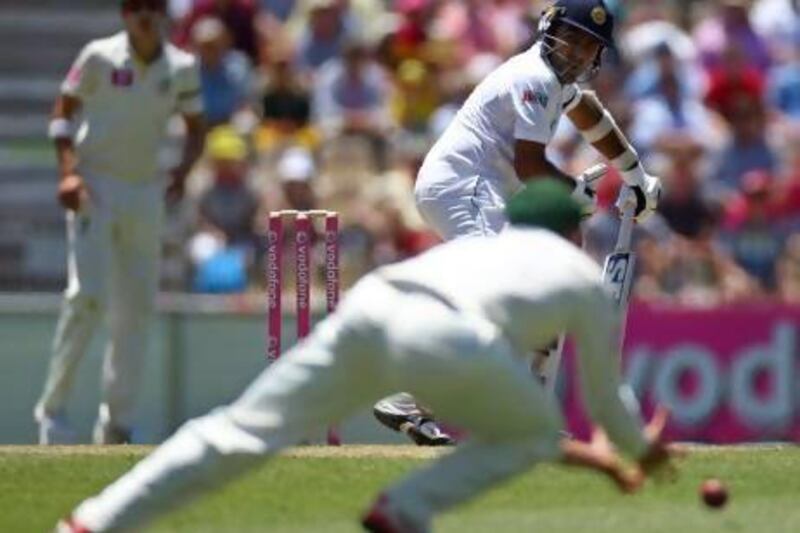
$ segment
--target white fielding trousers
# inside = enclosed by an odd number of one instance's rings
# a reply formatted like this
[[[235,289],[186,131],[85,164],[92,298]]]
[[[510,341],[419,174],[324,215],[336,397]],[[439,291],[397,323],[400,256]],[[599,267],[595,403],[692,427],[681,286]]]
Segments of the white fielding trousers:
[[[59,414],[64,411],[77,367],[100,323],[106,321],[110,338],[103,362],[101,402],[99,419],[101,423],[127,427],[131,424],[147,342],[147,334],[158,284],[161,230],[163,217],[163,186],[160,182],[132,183],[113,178],[84,176],[90,197],[88,204],[80,213],[67,213],[68,261],[68,283],[53,343],[51,360],[44,390],[36,407],[37,418]]]
[[[263,373],[234,403],[186,423],[167,441],[122,478],[79,506],[74,515],[78,522],[97,532],[138,526],[154,516],[238,474],[286,446],[297,442],[331,423],[335,423],[393,390],[408,390],[427,405],[469,432],[469,439],[446,456],[406,478],[386,492],[389,501],[426,531],[434,513],[450,508],[542,460],[558,457],[558,433],[564,421],[539,384],[532,383],[526,365],[494,325],[484,319],[455,311],[430,295],[400,290],[372,274],[359,283],[344,300],[338,311]]]

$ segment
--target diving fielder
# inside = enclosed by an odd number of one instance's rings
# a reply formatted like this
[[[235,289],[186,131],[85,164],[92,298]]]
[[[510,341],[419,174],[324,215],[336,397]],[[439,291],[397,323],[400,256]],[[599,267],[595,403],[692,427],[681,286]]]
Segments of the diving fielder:
[[[621,385],[618,362],[619,311],[602,280],[599,267],[568,239],[578,239],[582,212],[565,185],[550,179],[530,184],[507,203],[510,228],[497,237],[454,240],[406,262],[381,268],[357,283],[334,313],[268,369],[234,403],[189,422],[146,459],[98,495],[81,503],[57,531],[86,533],[136,529],[150,519],[242,473],[287,446],[301,441],[317,429],[338,421],[393,390],[407,390],[469,432],[469,438],[451,452],[385,491],[362,519],[368,531],[384,533],[428,533],[434,516],[543,461],[557,461],[593,468],[610,476],[623,491],[636,490],[645,474],[669,465],[670,451],[660,440],[665,418],[643,430],[633,394]],[[564,329],[576,339],[582,392],[588,414],[603,428],[616,447],[639,464],[635,473],[629,472],[609,446],[560,439],[563,415],[538,382],[531,381],[525,357]],[[549,255],[547,262],[537,260],[537,253]]]
[[[476,87],[452,122],[428,153],[418,174],[415,189],[416,204],[425,221],[445,240],[471,236],[498,234],[506,223],[503,208],[507,200],[524,182],[539,176],[556,176],[572,188],[574,197],[584,203],[589,214],[594,204],[594,183],[584,175],[573,178],[565,174],[548,161],[544,152],[564,113],[588,142],[620,171],[625,182],[637,196],[636,215],[640,221],[655,209],[661,189],[660,180],[645,173],[636,152],[593,92],[582,90],[577,83],[589,81],[600,68],[604,50],[613,46],[613,18],[602,0],[558,0],[544,12],[540,20],[538,41],[528,50],[509,59]],[[419,445],[447,445],[452,441],[433,419],[433,414],[418,404],[410,395],[401,393],[380,401],[373,407],[376,418],[388,427],[405,433]],[[557,373],[557,365],[547,365],[544,370]],[[556,377],[545,372],[544,379],[551,382]],[[548,260],[548,252],[543,250],[539,260]]]
[[[183,116],[188,134],[181,162],[172,172],[166,192],[168,201],[178,200],[183,193],[185,177],[202,150],[203,132],[197,67],[194,58],[162,40],[162,26],[165,21],[166,0],[123,0],[120,7],[125,30],[112,36],[90,42],[82,50],[67,75],[55,105],[49,133],[56,146],[60,175],[57,198],[66,210],[68,241],[68,284],[55,337],[47,381],[34,413],[40,427],[40,444],[70,443],[74,437],[65,419],[65,408],[75,371],[99,323],[106,319],[111,333],[102,371],[102,398],[94,434],[95,443],[118,443],[128,441],[155,293],[157,289],[164,188],[158,177],[157,157],[168,119],[176,112]]]

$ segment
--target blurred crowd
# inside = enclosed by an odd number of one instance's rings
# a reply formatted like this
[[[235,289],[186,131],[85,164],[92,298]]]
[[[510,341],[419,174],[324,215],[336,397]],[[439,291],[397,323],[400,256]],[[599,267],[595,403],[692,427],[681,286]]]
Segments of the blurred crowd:
[[[416,214],[412,194],[416,170],[430,147],[475,85],[507,57],[531,46],[544,1],[518,0],[171,0],[173,41],[197,54],[201,62],[202,92],[210,127],[204,160],[192,176],[190,198],[167,245],[166,274],[175,288],[214,293],[263,291],[263,239],[267,211],[278,209],[328,209],[340,212],[343,285],[376,266],[411,256],[439,242]],[[605,1],[617,16],[617,49],[608,51],[600,75],[590,83],[644,158],[648,172],[662,177],[666,189],[657,214],[637,229],[638,277],[634,292],[642,298],[702,306],[762,298],[800,301],[800,8],[795,0]],[[614,245],[618,221],[612,207],[621,180],[611,172],[602,182],[599,211],[586,225],[585,248],[600,260]],[[567,171],[578,173],[599,157],[564,119],[548,156]],[[285,268],[292,273],[290,249]]]

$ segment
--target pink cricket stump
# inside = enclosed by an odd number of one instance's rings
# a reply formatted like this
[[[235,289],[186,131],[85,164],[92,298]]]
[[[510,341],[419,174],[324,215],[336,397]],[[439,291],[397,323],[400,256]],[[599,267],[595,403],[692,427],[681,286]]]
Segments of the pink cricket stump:
[[[332,313],[335,309],[338,303],[340,291],[339,266],[339,244],[338,240],[339,230],[339,218],[337,213],[328,213],[325,218],[325,253],[324,257],[325,265],[325,285],[327,310],[328,314]]]
[[[310,333],[311,319],[310,306],[311,264],[311,248],[310,243],[312,236],[312,227],[311,220],[306,213],[298,213],[295,220],[295,245],[296,279],[297,335],[298,341]]]
[[[280,213],[271,213],[269,217],[269,223],[267,239],[267,278],[268,312],[267,357],[270,362],[274,361],[280,356],[281,350],[282,320],[282,259],[283,237],[283,221]]]
[[[328,213],[325,217],[324,250],[324,265],[326,304],[327,312],[329,316],[335,309],[338,303],[340,291],[339,262],[339,218],[337,213]],[[331,445],[341,445],[341,439],[338,430],[333,426],[328,428],[327,435],[327,443]]]
[[[334,311],[338,303],[340,291],[339,268],[339,218],[337,213],[319,210],[306,212],[287,210],[270,213],[267,243],[267,268],[268,317],[267,356],[271,363],[281,356],[282,313],[282,280],[283,216],[294,218],[295,237],[294,242],[296,278],[297,339],[301,340],[309,334],[311,329],[311,304],[313,219],[324,216],[325,222],[324,245],[324,260],[326,307],[328,314]],[[333,445],[341,445],[341,439],[335,427],[329,427],[327,433],[327,443]]]

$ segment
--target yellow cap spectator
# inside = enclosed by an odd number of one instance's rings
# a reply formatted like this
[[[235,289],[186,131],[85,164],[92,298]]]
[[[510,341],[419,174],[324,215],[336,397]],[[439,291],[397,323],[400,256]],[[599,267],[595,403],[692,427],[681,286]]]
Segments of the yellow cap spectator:
[[[216,160],[243,161],[247,156],[247,145],[240,135],[232,128],[228,126],[221,126],[213,129],[208,135],[206,143],[206,152],[209,157]]]

